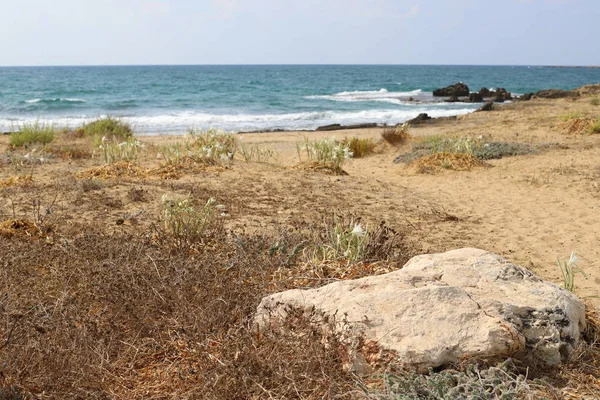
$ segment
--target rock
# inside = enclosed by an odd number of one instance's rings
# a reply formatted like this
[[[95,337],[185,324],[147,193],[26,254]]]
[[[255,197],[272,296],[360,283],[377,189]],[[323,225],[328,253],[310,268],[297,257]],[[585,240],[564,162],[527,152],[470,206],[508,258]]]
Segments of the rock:
[[[414,102],[414,98],[412,97],[410,97],[406,100],[409,102]]]
[[[581,87],[575,90],[582,96],[591,95],[596,95],[600,94],[600,84],[589,84],[591,85],[586,85]]]
[[[495,92],[490,91],[488,88],[482,87],[479,92],[480,96],[484,98],[489,98],[494,96],[495,94]]]
[[[579,96],[579,92],[572,91],[553,89],[538,91],[535,95],[539,98],[555,99],[562,98],[573,98]]]
[[[437,89],[433,91],[433,96],[439,97],[452,96],[469,96],[470,92],[468,86],[461,82],[454,85],[451,85],[445,88]]]
[[[497,103],[503,103],[505,100],[504,96],[501,94],[496,94],[496,96],[493,101]]]
[[[534,95],[534,93],[528,93],[524,94],[518,99],[524,101],[528,101],[532,99]]]
[[[418,116],[410,120],[406,121],[408,124],[412,125],[416,125],[421,124],[429,120],[432,120],[433,118],[429,116],[425,113],[420,113]]]
[[[476,111],[476,112],[487,111],[491,111],[495,108],[494,107],[493,101],[489,101],[477,110]]]
[[[303,312],[315,326],[337,333],[343,345],[343,355],[348,361],[346,367],[358,373],[368,373],[391,362],[420,372],[474,358],[484,358],[490,361],[498,361],[509,357],[551,366],[566,362],[578,344],[582,332],[585,328],[585,308],[574,294],[556,285],[542,280],[527,270],[484,250],[467,248],[443,253],[413,257],[402,269],[388,274],[332,283],[317,289],[285,291],[263,298],[257,310],[254,322],[262,329],[284,329],[279,322],[292,310]]]
[[[318,131],[324,131],[337,130],[342,129],[342,128],[341,124],[330,124],[332,125],[321,126],[316,129]]]
[[[378,126],[377,123],[362,123],[364,124],[346,125],[334,124],[323,126],[317,128],[316,131],[332,131],[336,130],[353,129],[359,129],[374,128]]]
[[[483,102],[483,97],[478,93],[470,93],[468,102],[473,103]]]
[[[450,103],[458,102],[460,101],[458,97],[456,95],[452,95],[452,96],[445,100],[443,101]]]

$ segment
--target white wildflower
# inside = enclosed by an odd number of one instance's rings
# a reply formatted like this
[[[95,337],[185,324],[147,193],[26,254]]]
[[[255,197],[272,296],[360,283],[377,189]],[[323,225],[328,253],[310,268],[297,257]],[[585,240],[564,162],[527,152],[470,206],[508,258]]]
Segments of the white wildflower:
[[[364,237],[365,235],[365,231],[362,226],[361,224],[355,224],[352,231],[351,232],[352,235],[358,237]]]

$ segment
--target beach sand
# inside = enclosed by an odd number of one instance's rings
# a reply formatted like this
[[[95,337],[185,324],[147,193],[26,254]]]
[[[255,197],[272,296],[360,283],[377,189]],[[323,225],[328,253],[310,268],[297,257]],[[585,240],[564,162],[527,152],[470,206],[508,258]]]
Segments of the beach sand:
[[[491,251],[531,270],[545,279],[560,283],[562,278],[555,261],[567,259],[573,250],[580,259],[580,267],[589,277],[577,276],[577,293],[584,298],[600,295],[600,135],[565,134],[563,127],[565,116],[579,114],[594,116],[600,112],[586,97],[576,100],[536,100],[505,105],[496,111],[475,113],[454,120],[412,127],[409,132],[416,138],[432,135],[455,137],[481,137],[486,141],[517,142],[543,146],[541,153],[488,161],[491,167],[478,167],[468,171],[447,170],[437,174],[417,174],[410,166],[392,163],[396,156],[410,150],[412,142],[396,147],[380,144],[376,153],[363,158],[349,160],[343,167],[348,175],[338,176],[293,167],[298,163],[296,144],[306,136],[310,139],[356,137],[380,140],[381,128],[326,132],[299,132],[240,134],[241,143],[273,149],[278,155],[271,163],[245,163],[238,155],[233,163],[225,168],[213,168],[173,180],[129,179],[111,182],[98,191],[82,192],[74,173],[102,163],[100,159],[65,160],[55,159],[34,169],[35,186],[13,195],[18,212],[26,213],[32,192],[48,201],[57,193],[56,212],[64,212],[67,223],[105,226],[108,231],[134,231],[150,226],[157,216],[160,198],[164,194],[184,194],[190,190],[195,197],[215,198],[229,208],[228,228],[234,229],[275,229],[292,221],[314,220],[333,212],[353,214],[374,225],[381,221],[401,228],[423,253],[444,251],[462,247],[475,247]],[[140,163],[147,167],[159,164],[157,146],[182,139],[174,136],[143,136],[139,139],[147,145]],[[115,225],[115,220],[140,212],[136,225]],[[142,190],[145,199],[143,203],[127,200],[132,189]],[[0,172],[0,179],[14,175],[11,166],[3,162]],[[0,153],[8,149],[8,139],[0,136]],[[10,205],[5,200],[0,209],[5,216],[10,214]]]

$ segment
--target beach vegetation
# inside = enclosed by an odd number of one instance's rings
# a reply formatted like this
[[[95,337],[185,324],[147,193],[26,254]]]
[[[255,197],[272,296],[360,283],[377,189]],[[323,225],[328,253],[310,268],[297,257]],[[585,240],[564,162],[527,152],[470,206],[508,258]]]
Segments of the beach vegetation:
[[[595,123],[591,124],[590,128],[590,132],[593,133],[600,133],[600,119],[597,119]]]
[[[574,252],[572,252],[568,260],[558,260],[557,264],[562,276],[563,280],[563,287],[569,291],[574,292],[576,288],[575,282],[576,274],[580,274],[587,279],[587,275],[578,265],[579,260]]]
[[[238,140],[235,134],[230,133],[215,129],[204,130],[189,129],[187,133],[187,149],[191,152],[190,155],[194,160],[201,161],[211,164],[216,164],[223,161],[232,161],[238,148]]]
[[[273,160],[277,157],[277,153],[274,150],[262,147],[256,144],[254,145],[247,145],[241,142],[240,142],[238,147],[239,151],[243,158],[245,162],[267,163]]]
[[[163,194],[161,201],[161,227],[158,236],[162,241],[167,240],[170,245],[178,249],[196,249],[200,246],[207,243],[207,241],[223,234],[223,229],[222,218],[227,215],[224,211],[225,207],[217,203],[215,199],[211,198],[206,201],[203,205],[196,205],[188,194],[185,198],[175,199]]]
[[[394,146],[403,144],[412,138],[409,131],[410,124],[406,123],[398,126],[385,128],[381,134],[384,141]]]
[[[46,145],[52,142],[55,138],[56,132],[54,125],[41,122],[37,119],[35,122],[29,123],[26,122],[13,128],[9,138],[9,142],[12,147],[25,147],[32,144],[37,144]]]
[[[569,112],[560,116],[560,120],[563,122],[567,122],[576,119],[581,119],[585,117],[581,112]]]
[[[323,138],[325,139],[311,141],[306,135],[303,143],[297,143],[296,145],[298,156],[301,162],[304,158],[315,163],[320,166],[325,167],[337,172],[341,172],[343,164],[349,159],[353,157],[353,154],[348,146],[335,140],[334,138]]]
[[[130,163],[136,162],[139,150],[144,146],[138,140],[131,138],[121,142],[116,141],[114,138],[110,139],[106,136],[101,139],[101,143],[98,148],[106,165],[109,165],[123,161]]]
[[[134,132],[130,124],[118,118],[110,116],[106,116],[86,123],[75,130],[75,133],[81,136],[95,138],[96,144],[99,144],[98,139],[105,137],[123,141],[133,137]]]
[[[371,138],[361,138],[354,137],[350,138],[346,138],[342,141],[342,145],[344,145],[348,147],[352,153],[353,158],[361,158],[374,152],[376,145],[375,141]]]
[[[596,97],[595,97],[591,99],[590,99],[589,103],[594,106],[596,106],[600,105],[600,98]]]

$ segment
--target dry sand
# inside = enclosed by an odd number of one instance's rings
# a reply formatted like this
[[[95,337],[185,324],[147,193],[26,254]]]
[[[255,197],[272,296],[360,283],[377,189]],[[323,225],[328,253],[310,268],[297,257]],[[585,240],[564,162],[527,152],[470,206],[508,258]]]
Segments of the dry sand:
[[[239,157],[227,168],[211,168],[173,180],[128,179],[100,183],[92,189],[75,177],[77,172],[103,163],[100,159],[64,160],[57,158],[34,168],[34,186],[20,188],[0,198],[0,217],[11,216],[13,202],[18,215],[32,215],[32,198],[39,198],[47,205],[56,197],[54,213],[60,216],[62,223],[76,228],[88,223],[104,226],[107,231],[134,231],[150,227],[156,221],[161,195],[190,193],[198,199],[215,198],[229,208],[228,227],[234,230],[277,229],[288,222],[313,220],[335,211],[359,216],[373,224],[383,220],[406,231],[409,238],[423,252],[438,252],[461,247],[476,247],[495,252],[553,282],[562,282],[556,259],[567,259],[573,250],[581,260],[580,265],[589,278],[577,277],[577,293],[600,305],[593,297],[600,295],[600,135],[569,135],[564,132],[561,117],[569,113],[579,113],[593,118],[600,114],[600,107],[591,105],[588,97],[574,100],[537,100],[506,105],[496,111],[470,114],[456,120],[410,128],[414,137],[432,135],[481,137],[491,141],[520,142],[547,146],[540,154],[513,157],[490,161],[491,168],[476,168],[470,171],[444,171],[438,174],[416,174],[410,167],[392,163],[396,156],[410,149],[411,143],[398,147],[380,145],[378,153],[359,159],[350,160],[343,166],[348,175],[339,176],[295,168],[298,161],[296,145],[305,135],[312,139],[324,137],[369,137],[380,140],[381,128],[330,132],[295,132],[242,134],[242,142],[272,149],[278,153],[277,160],[268,164],[246,163]],[[158,164],[156,145],[177,140],[172,136],[140,137],[147,146],[140,164],[147,167]],[[0,180],[14,175],[15,169],[5,158],[0,164]],[[0,154],[8,149],[8,137],[0,137]]]

